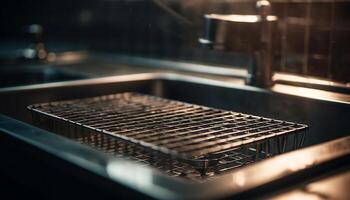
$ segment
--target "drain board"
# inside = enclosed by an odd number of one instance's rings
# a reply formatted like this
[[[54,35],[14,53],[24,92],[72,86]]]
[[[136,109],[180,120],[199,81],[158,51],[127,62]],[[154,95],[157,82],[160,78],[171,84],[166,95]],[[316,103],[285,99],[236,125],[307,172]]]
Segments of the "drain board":
[[[220,173],[232,169],[275,155],[298,148],[302,145],[307,127],[306,125],[233,112],[210,108],[137,93],[121,93],[117,94],[75,100],[55,102],[33,105],[28,107],[32,112],[34,121],[37,125],[59,133],[83,143],[86,143],[116,156],[126,156],[145,164],[150,164],[168,173],[174,173],[179,176],[191,174],[202,177]]]

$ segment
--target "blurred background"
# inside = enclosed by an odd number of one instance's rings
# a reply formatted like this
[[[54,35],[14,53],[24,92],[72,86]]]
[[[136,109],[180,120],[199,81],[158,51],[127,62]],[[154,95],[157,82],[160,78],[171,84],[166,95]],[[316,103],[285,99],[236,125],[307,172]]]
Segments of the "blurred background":
[[[198,47],[198,39],[203,33],[203,15],[212,13],[225,14],[255,14],[255,1],[245,0],[103,0],[70,1],[66,0],[57,1],[51,0],[7,0],[1,2],[0,13],[1,17],[0,42],[0,58],[3,63],[15,57],[18,49],[25,48],[30,44],[31,36],[25,31],[27,26],[33,24],[40,24],[43,28],[43,39],[49,51],[57,52],[79,50],[83,49],[109,51],[129,55],[201,63],[239,67],[246,67],[251,61],[251,57],[241,52],[242,48],[248,45],[250,38],[233,37],[238,39],[230,43],[230,51],[209,50]],[[273,68],[277,71],[294,73],[342,82],[350,82],[350,36],[350,2],[337,0],[272,0],[272,14],[278,16],[278,24],[273,33]],[[225,35],[231,34],[226,29]]]

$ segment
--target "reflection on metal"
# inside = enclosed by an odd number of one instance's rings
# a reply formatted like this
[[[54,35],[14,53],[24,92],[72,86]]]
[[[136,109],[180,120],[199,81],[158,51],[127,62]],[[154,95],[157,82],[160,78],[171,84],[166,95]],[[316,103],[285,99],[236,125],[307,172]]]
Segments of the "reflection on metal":
[[[178,61],[164,60],[152,58],[134,57],[135,56],[122,55],[108,54],[104,53],[103,55],[99,55],[102,59],[113,62],[117,64],[123,63],[124,64],[139,66],[144,67],[150,69],[150,72],[154,72],[156,68],[157,69],[165,69],[174,70],[178,72],[182,71],[183,72],[195,72],[198,76],[198,73],[205,74],[213,75],[217,75],[231,77],[245,78],[248,75],[247,70],[241,68],[230,66],[224,66],[210,65],[202,63],[182,62]]]
[[[159,187],[158,185],[153,183],[154,182],[153,178],[152,173],[149,168],[144,167],[139,165],[136,165],[126,160],[121,160],[117,161],[113,161],[109,162],[106,166],[106,172],[110,178],[128,186],[129,187],[134,189],[138,189],[142,188],[145,192],[151,194],[156,193],[165,198],[170,199],[174,198],[169,190],[163,187]]]
[[[68,64],[77,63],[82,61],[87,58],[88,58],[88,56],[86,52],[81,52],[81,51],[79,52],[67,52],[55,55],[55,59],[53,59],[54,62],[58,64]]]
[[[236,174],[232,175],[232,181],[236,183],[237,185],[241,187],[245,186],[246,182],[246,178],[243,173],[237,172]]]
[[[309,169],[321,163],[327,162],[332,157],[336,155],[339,157],[345,156],[350,154],[350,136],[344,138],[333,141],[327,143],[322,145],[318,145],[301,150],[288,153],[283,156],[278,156],[265,161],[260,162],[259,168],[252,166],[248,166],[244,168],[244,171],[237,171],[231,174],[224,177],[219,181],[214,180],[212,184],[222,184],[228,187],[227,183],[230,183],[232,190],[241,191],[243,186],[239,187],[245,179],[244,191],[249,189],[247,188],[252,188],[253,185],[260,184],[268,183],[279,178],[285,177],[286,175],[291,173],[298,172]],[[263,171],[268,172],[270,173],[262,173]]]
[[[283,81],[296,82],[306,84],[314,84],[330,86],[343,87],[348,87],[350,90],[350,83],[347,83],[347,84],[331,81],[332,80],[319,79],[315,77],[310,77],[297,75],[284,73],[276,73],[275,75],[274,73],[273,80],[276,81]]]
[[[229,15],[213,14],[209,14],[205,15],[205,18],[209,18],[217,20],[228,21],[233,22],[252,23],[260,22],[261,20],[261,16],[257,15],[239,15],[233,14]],[[266,17],[267,22],[268,21],[275,21],[278,19],[277,16],[270,15]]]
[[[336,102],[340,102],[348,104],[350,104],[350,95],[338,93],[331,92],[322,90],[300,87],[293,86],[280,84],[276,84],[270,89],[274,92],[304,97],[315,99],[324,100],[331,100]]]
[[[306,199],[310,199],[314,200],[315,199],[319,200],[332,199],[350,199],[349,185],[350,181],[350,171],[340,172],[334,175],[329,176],[314,180],[312,182],[300,185],[293,187],[296,188],[276,195],[268,198],[272,200],[283,200]]]
[[[330,80],[320,79],[313,77],[301,76],[289,74],[281,73],[276,73],[273,77],[273,81],[276,83],[280,83],[282,84],[298,86],[303,87],[316,89],[334,92],[342,94],[350,94],[350,83],[343,83],[331,81]]]

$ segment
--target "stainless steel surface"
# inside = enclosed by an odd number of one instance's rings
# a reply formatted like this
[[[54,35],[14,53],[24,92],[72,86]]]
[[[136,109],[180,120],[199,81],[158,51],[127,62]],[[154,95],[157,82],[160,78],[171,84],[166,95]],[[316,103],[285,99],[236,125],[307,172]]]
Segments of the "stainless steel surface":
[[[312,88],[326,91],[330,91],[332,92],[350,94],[350,83],[344,83],[336,82],[324,79],[314,78],[316,77],[294,75],[283,73],[275,73],[273,77],[273,81],[276,83],[280,83],[288,85],[292,85],[296,86]]]
[[[309,124],[311,127],[309,131],[310,137],[305,141],[307,145],[315,144],[339,137],[347,130],[347,121],[348,117],[347,112],[342,112],[348,109],[347,105],[350,100],[349,95],[342,95],[335,93],[299,87],[276,84],[271,91],[240,85],[235,86],[231,83],[202,78],[196,78],[191,76],[187,76],[170,74],[142,74],[138,75],[134,75],[113,77],[65,83],[55,83],[42,85],[11,88],[1,90],[2,101],[7,103],[0,106],[2,113],[7,114],[26,121],[30,121],[30,115],[25,111],[27,105],[43,102],[93,96],[113,93],[125,91],[136,91],[202,105],[248,113],[286,120]],[[130,80],[139,79],[141,76],[143,81],[128,81]],[[145,77],[148,77],[146,82]]]
[[[61,69],[53,67],[49,65],[25,65],[21,66],[0,67],[0,88],[11,87],[36,84],[54,82],[73,80],[81,79],[85,79],[87,77],[79,73]]]
[[[139,148],[131,145],[123,145],[119,144],[110,146],[112,143],[100,141],[102,146],[106,146],[107,151],[117,151],[121,148],[129,152],[131,158],[147,157],[148,164],[153,159],[158,160],[160,167],[167,171],[174,171],[173,162],[185,162],[190,164],[185,171],[175,169],[175,175],[184,176],[197,173],[192,172],[198,169],[197,177],[218,174],[262,159],[282,153],[288,150],[294,150],[302,146],[307,126],[294,123],[216,109],[185,103],[137,93],[120,93],[112,95],[34,105],[29,107],[32,112],[34,121],[45,126],[50,123],[50,130],[61,133],[70,132],[70,136],[79,133],[83,136],[86,131],[85,139],[89,145],[89,137],[94,144],[96,139],[92,131],[98,134],[106,134],[139,146]],[[153,149],[154,153],[144,153]],[[140,147],[144,147],[143,151]]]
[[[349,95],[339,95],[333,92],[329,92],[321,97],[310,92],[301,87],[289,86],[287,90],[275,88],[267,90],[241,85],[235,85],[229,82],[176,74],[150,73],[144,74],[127,75],[77,81],[37,85],[0,89],[1,102],[0,107],[1,113],[31,124],[31,116],[26,110],[28,105],[53,101],[96,96],[128,91],[140,92],[167,98],[221,109],[230,110],[303,123],[309,125],[308,136],[305,140],[305,145],[309,146],[348,136],[349,130],[348,124],[350,104]],[[215,198],[230,196],[239,196],[246,191],[261,187],[272,187],[274,181],[282,180],[299,173],[306,175],[315,168],[330,169],[318,166],[322,163],[332,162],[350,154],[349,153],[349,139],[341,139],[328,144],[324,144],[270,158],[263,161],[234,170],[215,179],[201,184],[187,184],[175,178],[168,178],[149,167],[136,165],[118,158],[112,158],[59,136],[35,127],[6,117],[1,117],[0,128],[3,136],[8,135],[23,141],[88,170],[128,187],[156,198],[166,199]],[[284,184],[278,184],[278,188],[282,188]],[[320,92],[326,91],[312,90]]]
[[[274,200],[281,200],[304,199],[313,199],[317,200],[334,199],[342,200],[350,199],[349,185],[350,181],[350,171],[348,166],[348,169],[342,169],[334,173],[323,175],[314,179],[311,181],[301,185],[297,186],[291,187],[292,189],[278,193],[267,198],[269,199]]]
[[[88,97],[130,91],[139,92],[206,106],[256,115],[260,115],[268,117],[307,124],[311,127],[308,132],[311,136],[306,139],[306,145],[314,144],[344,135],[348,128],[348,112],[343,112],[349,109],[350,99],[348,95],[306,88],[277,84],[271,90],[267,90],[241,85],[235,85],[229,82],[222,81],[177,74],[151,73],[141,74],[119,76],[69,82],[59,83],[54,83],[13,88],[5,88],[0,90],[2,102],[7,102],[0,105],[1,112],[10,116],[29,122],[31,118],[30,114],[26,111],[26,107],[31,104]]]
[[[193,63],[173,61],[138,57],[108,53],[94,52],[67,52],[65,53],[56,54],[55,60],[42,67],[46,68],[51,65],[53,69],[66,71],[72,74],[88,77],[99,77],[115,75],[120,75],[155,72],[168,73],[176,73],[180,72],[183,74],[191,75],[229,82],[238,85],[244,84],[244,79],[248,78],[248,73],[246,69],[229,66],[217,66],[207,65],[200,63]],[[295,75],[286,73],[275,72],[272,80],[277,84],[291,85],[329,91],[339,93],[350,94],[350,83],[342,83],[321,79],[315,77]]]

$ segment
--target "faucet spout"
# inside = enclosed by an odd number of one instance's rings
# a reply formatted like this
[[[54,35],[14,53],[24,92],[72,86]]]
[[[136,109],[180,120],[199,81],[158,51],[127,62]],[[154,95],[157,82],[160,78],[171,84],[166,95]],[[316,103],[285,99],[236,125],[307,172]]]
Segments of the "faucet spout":
[[[259,48],[256,53],[255,58],[255,66],[252,67],[256,69],[254,70],[248,71],[248,74],[250,74],[252,78],[246,80],[247,84],[257,86],[264,87],[268,87],[272,85],[272,63],[273,59],[272,48],[272,23],[268,20],[268,16],[270,16],[271,12],[271,5],[269,1],[265,0],[258,0],[256,4],[257,9],[260,16],[260,24],[259,22],[260,30],[260,35]]]
[[[205,23],[203,37],[199,39],[200,46],[208,47],[211,49],[240,52],[238,53],[248,53],[253,58],[253,62],[247,66],[248,71],[248,75],[246,79],[246,84],[261,87],[268,87],[273,84],[272,79],[273,70],[272,69],[273,56],[272,41],[272,33],[273,27],[276,23],[277,17],[271,15],[271,5],[269,1],[265,0],[258,0],[255,5],[257,12],[253,15],[246,15],[232,14],[228,15],[214,14],[208,14],[204,15]],[[219,35],[220,25],[230,26],[230,28],[236,29],[235,34],[230,33],[223,37]],[[240,37],[244,38],[244,42],[240,41]],[[255,34],[252,36],[246,36],[250,34]],[[243,47],[238,45],[244,43]],[[226,23],[219,24],[224,21]]]

